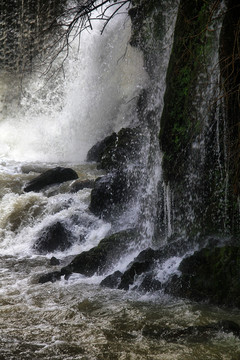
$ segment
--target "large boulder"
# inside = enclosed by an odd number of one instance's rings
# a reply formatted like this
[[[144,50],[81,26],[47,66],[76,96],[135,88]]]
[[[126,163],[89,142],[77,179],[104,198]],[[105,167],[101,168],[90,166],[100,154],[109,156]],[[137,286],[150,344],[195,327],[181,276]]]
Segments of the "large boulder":
[[[62,269],[61,271],[63,275],[75,272],[76,273],[80,273],[86,276],[91,276],[97,273],[101,275],[102,274],[111,268],[112,264],[116,261],[125,253],[127,253],[129,246],[134,240],[136,237],[136,230],[128,229],[112,235],[101,240],[99,244],[95,247],[89,250],[90,251],[85,251],[76,256],[70,264]]]
[[[179,267],[181,274],[180,276],[175,275],[171,278],[166,287],[166,292],[173,294],[173,295],[187,298],[198,301],[208,301],[213,304],[240,307],[240,247],[236,246],[222,246],[224,247],[209,248],[205,248],[195,252],[194,254],[183,259]]]
[[[142,143],[142,135],[139,129],[135,128],[122,128],[118,133],[115,140],[109,143],[102,155],[100,160],[101,168],[106,170],[111,171],[116,169],[125,168],[127,162],[132,162],[139,157],[139,153]]]
[[[123,128],[117,133],[105,139],[104,145],[99,152],[99,156],[97,159],[100,167],[108,172],[108,174],[96,180],[95,185],[91,193],[91,198],[90,209],[95,215],[103,218],[108,221],[115,219],[125,211],[128,207],[128,203],[137,192],[139,181],[142,175],[140,168],[135,161],[139,157],[139,153],[142,142],[143,135],[138,128]],[[88,159],[93,157],[89,155]]]
[[[39,236],[39,237],[34,244],[33,247],[38,253],[43,254],[56,251],[64,251],[69,248],[72,244],[71,239],[71,233],[65,228],[64,224],[60,222],[56,222],[43,230],[42,231]]]
[[[117,136],[117,135],[115,132],[98,142],[88,151],[87,156],[87,161],[92,161],[100,163],[101,161],[101,159],[106,149],[110,146],[115,143]]]
[[[48,170],[35,178],[28,182],[24,188],[25,193],[26,192],[34,191],[36,192],[41,190],[47,186],[68,181],[77,179],[78,175],[74,170],[70,168],[56,167],[56,168]]]
[[[139,154],[140,147],[142,143],[142,134],[138,128],[123,128],[116,134],[115,132],[101,141],[95,144],[89,151],[87,155],[87,161],[95,161],[99,163],[101,168],[107,170],[107,171],[111,170],[118,169],[122,166],[125,166],[127,160],[134,160]]]
[[[106,175],[96,180],[95,185],[91,193],[91,199],[89,208],[92,213],[97,216],[101,217],[106,220],[110,220],[115,218],[123,211],[124,207],[131,198],[133,194],[133,189],[131,186],[130,178],[129,180],[124,172],[115,172]]]

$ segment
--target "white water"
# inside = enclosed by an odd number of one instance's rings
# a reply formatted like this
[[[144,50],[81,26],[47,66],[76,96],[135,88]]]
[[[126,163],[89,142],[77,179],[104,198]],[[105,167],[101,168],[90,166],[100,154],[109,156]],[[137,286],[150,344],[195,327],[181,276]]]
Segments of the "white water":
[[[96,141],[132,122],[134,117],[132,111],[136,102],[136,97],[148,79],[143,67],[143,59],[141,53],[127,44],[131,33],[131,25],[127,15],[123,14],[114,18],[111,25],[106,27],[103,35],[99,35],[103,25],[101,21],[94,21],[94,30],[82,32],[79,50],[79,39],[75,39],[71,46],[69,55],[64,64],[64,71],[49,80],[36,74],[24,80],[22,85],[14,83],[11,76],[4,74],[0,75],[0,101],[2,98],[0,129],[0,158],[18,161],[69,162],[79,163],[84,161],[88,150]],[[61,64],[62,56],[53,65],[57,70]],[[23,86],[21,93],[17,94],[16,85]],[[10,88],[14,85],[14,89]]]
[[[73,167],[78,173],[80,179],[95,178],[102,174],[92,166],[83,166],[87,152],[91,146],[111,133],[136,122],[134,110],[138,94],[147,83],[148,77],[143,66],[143,58],[141,52],[131,47],[128,43],[131,33],[131,25],[126,9],[122,14],[114,17],[111,22],[111,26],[107,26],[102,36],[100,33],[104,24],[99,20],[93,22],[94,30],[82,32],[80,40],[76,38],[71,44],[69,55],[64,64],[64,72],[56,72],[62,63],[61,55],[53,65],[53,76],[47,80],[49,74],[45,77],[38,73],[29,74],[22,80],[2,71],[0,77],[0,164],[1,184],[0,207],[0,247],[2,255],[13,255],[23,257],[35,255],[32,247],[39,235],[44,229],[57,221],[63,221],[70,230],[75,241],[69,251],[53,254],[61,258],[87,250],[94,246],[110,232],[111,225],[102,221],[88,212],[90,190],[86,189],[70,195],[68,187],[55,187],[40,193],[23,193],[22,188],[27,181],[47,169],[61,164]],[[72,220],[73,216],[80,218],[82,224],[75,224]],[[120,262],[118,266],[123,269],[127,265]],[[80,242],[79,237],[84,233],[84,241]],[[49,253],[48,258],[54,255]]]

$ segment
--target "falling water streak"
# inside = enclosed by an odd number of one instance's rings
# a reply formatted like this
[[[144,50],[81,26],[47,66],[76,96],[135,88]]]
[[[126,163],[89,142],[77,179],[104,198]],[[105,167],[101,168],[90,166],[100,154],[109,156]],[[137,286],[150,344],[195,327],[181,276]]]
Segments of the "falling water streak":
[[[164,36],[154,45],[155,39],[149,39],[150,47],[154,47],[158,57],[157,63],[154,63],[152,79],[150,79],[151,89],[148,99],[148,104],[145,113],[146,117],[150,117],[150,122],[146,130],[148,133],[148,139],[143,151],[143,168],[145,180],[140,207],[142,222],[142,237],[145,238],[145,245],[148,246],[154,245],[158,246],[163,239],[159,239],[158,229],[160,219],[158,219],[157,213],[159,194],[161,191],[163,179],[162,178],[162,154],[159,143],[160,120],[164,104],[164,95],[166,87],[166,75],[173,42],[175,25],[178,11],[179,1],[177,0],[172,2],[167,11],[163,11],[162,16],[163,16],[162,25],[164,28]],[[163,3],[163,9],[168,3],[167,1]],[[151,28],[151,23],[145,26]],[[149,46],[146,43],[146,48]]]
[[[172,201],[172,195],[171,193],[169,183],[168,185],[164,187],[165,199],[165,203],[167,218],[167,236],[169,237],[171,236],[173,231],[171,222],[172,214],[172,209],[171,205]]]

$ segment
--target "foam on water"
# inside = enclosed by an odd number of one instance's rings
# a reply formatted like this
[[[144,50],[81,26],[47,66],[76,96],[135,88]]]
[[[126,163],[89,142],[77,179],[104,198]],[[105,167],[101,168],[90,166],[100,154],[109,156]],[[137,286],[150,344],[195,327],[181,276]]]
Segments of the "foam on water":
[[[32,248],[42,231],[56,222],[64,222],[65,226],[70,229],[73,239],[75,239],[71,248],[63,253],[55,251],[54,255],[60,257],[78,253],[88,250],[92,247],[97,245],[102,238],[108,233],[111,227],[110,224],[104,222],[86,211],[88,206],[89,189],[84,191],[80,191],[76,194],[58,194],[49,198],[42,193],[37,194],[32,192],[20,195],[11,193],[4,195],[0,203],[0,234],[1,238],[0,245],[2,255],[7,255],[30,256],[35,253]],[[84,241],[80,241],[82,234],[85,234]],[[77,219],[76,223],[73,219]],[[51,256],[54,254],[47,254]]]

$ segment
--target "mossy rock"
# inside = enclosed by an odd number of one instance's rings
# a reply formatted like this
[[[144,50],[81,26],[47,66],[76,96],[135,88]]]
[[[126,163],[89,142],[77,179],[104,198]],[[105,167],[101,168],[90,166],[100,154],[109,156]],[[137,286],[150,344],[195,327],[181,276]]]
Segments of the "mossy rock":
[[[187,298],[198,301],[208,301],[213,304],[240,307],[240,247],[236,246],[225,246],[211,249],[205,248],[182,260],[179,269],[182,273],[178,278],[175,274],[166,287],[167,292],[178,296]]]

